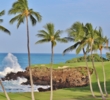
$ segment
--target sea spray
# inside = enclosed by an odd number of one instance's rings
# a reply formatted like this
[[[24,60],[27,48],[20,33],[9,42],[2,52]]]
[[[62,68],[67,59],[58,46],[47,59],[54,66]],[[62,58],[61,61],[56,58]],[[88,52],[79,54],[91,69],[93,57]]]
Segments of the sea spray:
[[[4,77],[7,73],[13,72],[24,71],[19,64],[18,61],[17,57],[10,53],[8,53],[6,57],[3,59],[2,66],[2,71],[0,71],[0,77]],[[27,79],[25,78],[21,78],[19,76],[17,80],[8,80],[2,81],[3,84],[7,92],[31,92],[31,86],[29,85],[21,85],[21,83],[26,82],[27,82]],[[34,85],[34,91],[38,92],[38,88],[41,87],[45,89],[49,88],[51,86],[45,86],[37,85],[39,86]],[[1,88],[0,86],[0,92],[3,92]]]
[[[17,57],[10,53],[8,53],[6,57],[3,59],[2,66],[4,68],[2,72],[0,72],[0,77],[2,77],[6,75],[8,73],[13,72],[24,71],[19,64],[18,61]]]

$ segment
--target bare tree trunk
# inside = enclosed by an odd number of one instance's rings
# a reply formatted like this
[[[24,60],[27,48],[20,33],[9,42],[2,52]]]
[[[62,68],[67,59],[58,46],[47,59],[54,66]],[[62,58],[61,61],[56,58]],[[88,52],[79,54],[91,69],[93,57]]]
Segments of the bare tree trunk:
[[[102,62],[103,75],[104,79],[104,91],[107,97],[108,97],[108,94],[106,88],[106,78],[104,66],[102,55],[102,50],[100,50],[100,55]]]
[[[50,74],[50,81],[51,91],[50,96],[50,100],[53,100],[53,78],[52,73],[53,69],[52,71],[53,63],[53,44],[51,44],[51,53],[52,51],[51,57],[51,61]]]
[[[92,95],[95,99],[96,97],[93,91],[92,83],[90,73],[87,61],[86,54],[84,52],[84,56],[87,68],[88,78],[89,76],[89,82],[90,90],[92,94]]]
[[[4,92],[7,99],[7,100],[11,100],[10,99],[8,95],[7,92],[6,92],[1,80],[0,78],[0,82],[3,92]]]
[[[94,65],[94,60],[92,52],[92,43],[91,45],[91,52],[92,60],[92,64],[96,77],[98,85],[100,91],[101,97],[102,95],[102,100],[106,100],[106,98],[105,98],[101,87],[100,82],[96,69]]]
[[[28,21],[28,17],[26,17],[26,19],[27,25],[26,23],[27,27],[27,44],[28,56],[28,61],[29,69],[30,77],[31,89],[31,94],[32,100],[35,100],[34,93],[33,83],[32,74],[31,66],[30,53],[30,48],[29,35],[29,30]]]

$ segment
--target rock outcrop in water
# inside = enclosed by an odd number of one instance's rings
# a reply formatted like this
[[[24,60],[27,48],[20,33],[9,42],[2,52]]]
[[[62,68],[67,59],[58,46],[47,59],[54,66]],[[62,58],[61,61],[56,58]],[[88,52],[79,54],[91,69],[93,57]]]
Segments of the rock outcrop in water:
[[[78,67],[74,68],[70,68],[58,69],[53,69],[53,88],[56,89],[64,88],[75,87],[87,86],[89,83],[89,81],[87,73],[87,68],[85,67]],[[50,68],[45,67],[41,68],[43,67],[35,67],[37,68],[32,68],[33,83],[36,85],[50,85]],[[8,74],[3,78],[1,79],[4,80],[12,80],[10,79],[16,80],[18,76],[19,77],[23,77],[27,79],[27,82],[21,84],[29,85],[27,84],[30,84],[29,69],[30,68],[26,68],[26,70],[27,71],[14,73],[12,72]],[[91,68],[90,71],[91,75],[93,72],[93,71]]]

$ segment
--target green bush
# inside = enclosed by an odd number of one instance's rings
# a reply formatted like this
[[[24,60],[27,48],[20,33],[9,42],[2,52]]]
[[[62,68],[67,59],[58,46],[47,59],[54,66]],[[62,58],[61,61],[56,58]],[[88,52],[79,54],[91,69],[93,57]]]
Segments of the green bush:
[[[72,63],[81,62],[85,62],[84,56],[82,57],[74,58],[66,61],[66,63]],[[93,54],[94,60],[94,62],[101,62],[103,58],[103,61],[107,61],[109,60],[103,57],[101,57],[97,54]],[[87,61],[90,62],[92,61],[92,59],[91,55],[88,55],[87,57]]]
[[[108,51],[106,54],[106,58],[110,61],[110,53]]]

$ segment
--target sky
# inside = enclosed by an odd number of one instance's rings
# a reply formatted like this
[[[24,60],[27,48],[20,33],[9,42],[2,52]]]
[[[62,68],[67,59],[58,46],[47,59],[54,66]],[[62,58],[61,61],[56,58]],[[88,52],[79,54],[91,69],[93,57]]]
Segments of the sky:
[[[30,49],[31,53],[51,53],[51,47],[50,43],[38,44],[37,45],[34,43],[40,39],[35,35],[37,34],[39,30],[43,29],[43,26],[50,22],[54,24],[55,26],[55,30],[61,30],[65,31],[67,29],[71,27],[71,25],[78,21],[85,24],[86,23],[90,23],[92,24],[94,28],[101,26],[103,30],[103,34],[109,38],[110,38],[110,10],[109,12],[110,6],[110,0],[67,0],[28,0],[29,9],[30,8],[31,8],[35,11],[39,12],[40,13],[42,17],[42,21],[41,22],[36,24],[34,27],[29,22],[30,40]],[[4,22],[0,24],[1,25],[5,27],[9,30],[10,30],[11,34],[10,36],[5,33],[1,31],[0,32],[0,53],[27,53],[27,47],[26,28],[26,23],[20,25],[20,26],[17,30],[17,25],[16,23],[12,24],[9,23],[10,19],[14,17],[14,15],[9,15],[8,12],[10,8],[11,10],[12,4],[17,0],[1,0],[0,11],[5,10],[5,15],[1,17],[0,18],[4,19]],[[74,44],[73,42],[68,42],[70,43],[57,43],[56,47],[54,49],[54,53],[62,53],[64,49]],[[66,34],[68,33],[64,32],[61,37],[64,37],[68,35]],[[75,51],[73,51],[69,53],[75,53]],[[103,53],[107,52],[104,49]]]

